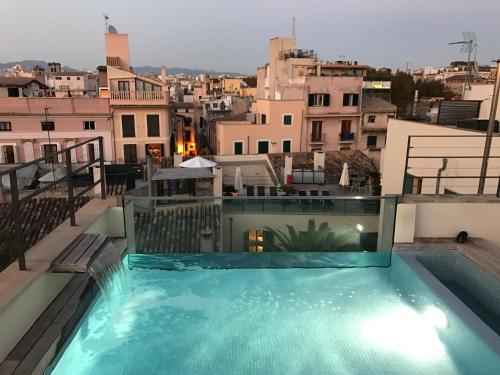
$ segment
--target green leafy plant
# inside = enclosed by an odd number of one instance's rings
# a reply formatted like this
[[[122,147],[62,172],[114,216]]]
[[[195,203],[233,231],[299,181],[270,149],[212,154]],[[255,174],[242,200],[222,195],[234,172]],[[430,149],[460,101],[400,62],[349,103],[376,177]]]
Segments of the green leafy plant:
[[[282,187],[283,193],[284,191],[285,196],[291,196],[297,194],[297,190],[294,186],[290,185],[285,185]]]
[[[361,249],[359,245],[351,241],[356,234],[354,230],[347,230],[339,235],[333,232],[326,222],[321,223],[317,228],[314,219],[309,219],[306,231],[297,231],[293,226],[287,225],[287,234],[283,231],[267,227],[263,228],[271,234],[264,242],[263,245],[266,251],[285,252],[303,252],[358,251]]]

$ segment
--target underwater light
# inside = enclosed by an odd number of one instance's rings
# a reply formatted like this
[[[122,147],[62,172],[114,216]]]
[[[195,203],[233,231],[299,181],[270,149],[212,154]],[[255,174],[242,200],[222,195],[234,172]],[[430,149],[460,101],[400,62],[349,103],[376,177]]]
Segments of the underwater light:
[[[363,225],[359,224],[357,224],[356,227],[358,231],[362,232],[364,228]]]
[[[443,329],[448,328],[449,324],[447,317],[447,316],[441,309],[434,305],[430,305],[424,310],[423,315],[425,319],[435,327],[441,329]]]

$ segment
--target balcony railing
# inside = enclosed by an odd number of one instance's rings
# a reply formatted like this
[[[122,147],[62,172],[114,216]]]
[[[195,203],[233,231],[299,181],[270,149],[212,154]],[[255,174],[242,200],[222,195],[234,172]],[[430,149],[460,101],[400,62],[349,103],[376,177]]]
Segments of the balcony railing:
[[[113,56],[109,56],[107,57],[106,58],[106,62],[108,66],[116,67],[120,67],[120,58],[118,57]]]
[[[355,136],[355,134],[351,132],[352,133],[340,133],[339,136],[339,141],[342,142],[354,142]]]
[[[167,100],[167,93],[162,91],[112,91],[110,94],[111,104],[139,104],[137,105],[146,104],[166,104]]]
[[[310,143],[326,143],[326,135],[325,133],[317,134],[312,133],[311,135],[310,133]]]

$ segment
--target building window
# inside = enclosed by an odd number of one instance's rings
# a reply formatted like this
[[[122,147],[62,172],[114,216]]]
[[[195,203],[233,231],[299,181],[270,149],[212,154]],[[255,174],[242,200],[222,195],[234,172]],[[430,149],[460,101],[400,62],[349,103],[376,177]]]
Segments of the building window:
[[[65,79],[70,80],[71,78],[69,76]]]
[[[42,121],[41,123],[41,127],[42,131],[55,131],[55,125],[54,121]]]
[[[58,76],[57,77],[56,75],[55,80],[62,80],[62,77]]]
[[[44,158],[53,155],[58,152],[57,151],[57,145],[55,144],[44,144],[42,148]],[[47,158],[44,163],[57,163],[58,161],[58,157],[56,154],[55,156]]]
[[[368,135],[370,136],[367,136],[367,147],[370,148],[375,148],[377,145],[377,136],[372,135]]]
[[[286,114],[284,115],[283,116],[283,125],[292,125],[293,120],[293,116],[290,114]]]
[[[324,141],[323,136],[322,128],[323,122],[321,121],[312,121],[312,126],[311,141],[313,142],[317,142]]]
[[[330,94],[309,94],[308,101],[308,105],[311,106],[319,106],[321,107],[330,105]]]
[[[8,90],[8,97],[19,97],[19,89],[16,87],[8,87],[7,92]]]
[[[12,145],[6,145],[2,147],[3,159],[4,163],[10,164],[14,164],[15,162],[15,157],[14,146]]]
[[[350,134],[351,132],[351,120],[342,120],[341,125],[341,133],[344,134]]]
[[[219,103],[215,102],[212,104],[213,108],[218,108],[218,104]]]
[[[261,124],[266,124],[267,120],[267,115],[265,114],[261,114]]]
[[[241,141],[235,141],[234,144],[234,155],[242,155],[243,153],[243,142]]]
[[[261,230],[250,229],[247,233],[248,233],[248,236],[246,241],[248,245],[248,252],[257,253],[265,252],[264,251],[265,231]]]
[[[269,153],[269,141],[258,141],[257,146],[257,153],[260,154],[265,154]]]
[[[285,153],[290,153],[291,151],[291,145],[292,141],[290,140],[283,140],[282,145],[282,152]]]
[[[348,93],[344,93],[346,94],[343,94],[343,106],[357,106],[358,104],[359,98],[359,94]]]
[[[124,144],[124,162],[127,163],[136,164],[137,162],[137,145],[133,144]]]
[[[135,137],[135,119],[134,115],[123,115],[121,116],[122,122],[122,136],[125,137]]]
[[[0,122],[0,131],[12,131],[11,122]]]
[[[148,137],[159,137],[160,135],[160,122],[159,115],[149,115],[148,113],[147,118],[147,127]]]
[[[80,77],[76,77],[77,81],[78,80],[82,79]]]
[[[84,130],[88,131],[89,130],[95,130],[95,121],[84,121],[83,125]]]
[[[96,156],[95,150],[95,146],[93,143],[89,143],[88,145],[87,143],[87,149],[88,161],[93,161],[96,159],[95,154]]]
[[[127,81],[118,81],[118,91],[130,91],[129,88],[129,82]]]
[[[376,116],[374,115],[369,115],[368,118],[368,123],[375,123],[376,121]]]
[[[192,141],[191,140],[191,132],[190,130],[186,130],[184,133],[184,140],[188,142]]]

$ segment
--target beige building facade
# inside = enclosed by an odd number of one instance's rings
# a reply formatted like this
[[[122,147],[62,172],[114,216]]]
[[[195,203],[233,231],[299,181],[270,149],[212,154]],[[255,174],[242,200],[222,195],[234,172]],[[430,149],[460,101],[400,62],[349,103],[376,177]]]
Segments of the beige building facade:
[[[152,155],[155,161],[159,161],[164,157],[170,155],[170,124],[169,89],[166,83],[166,71],[162,76],[162,82],[137,75],[131,69],[127,34],[105,33],[105,39],[107,67],[106,71],[107,87],[100,87],[100,95],[109,99],[112,115],[114,134],[116,162],[121,163],[139,163],[144,162],[148,154]]]

